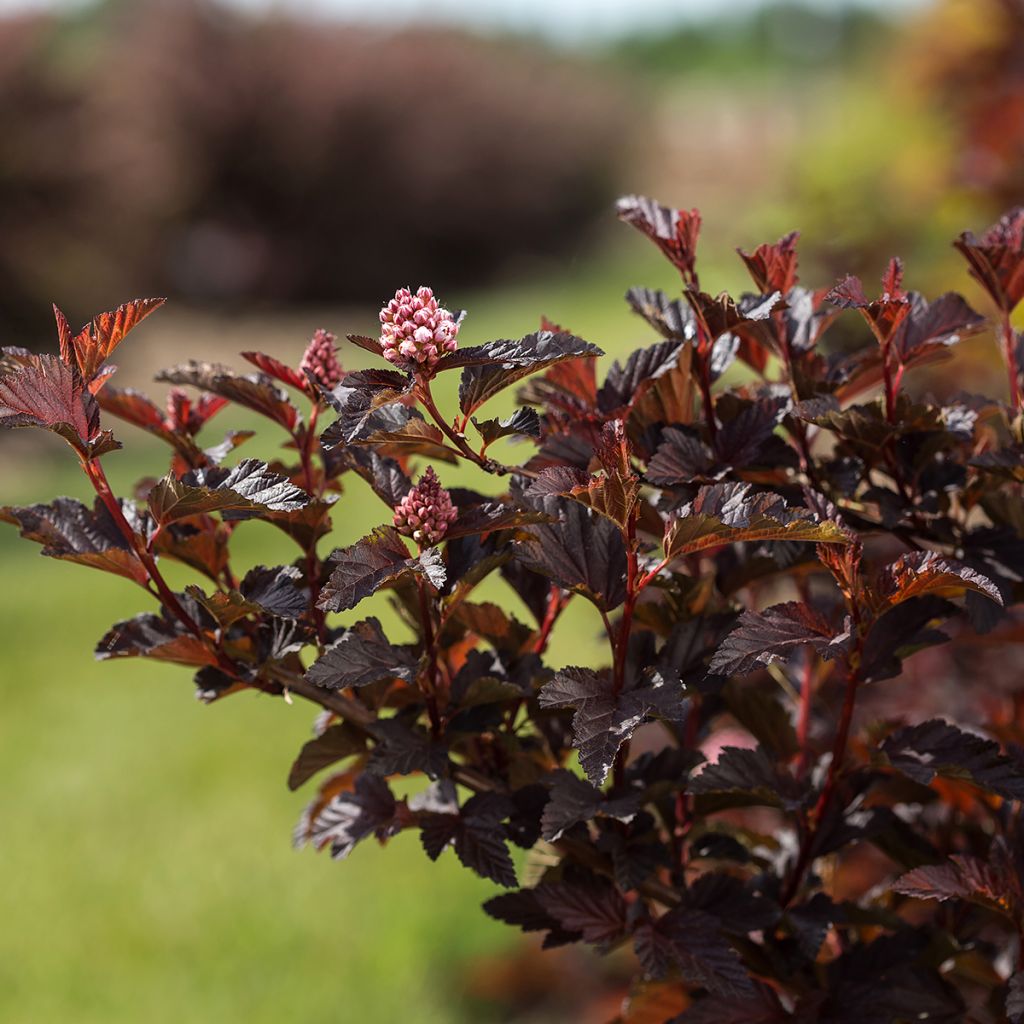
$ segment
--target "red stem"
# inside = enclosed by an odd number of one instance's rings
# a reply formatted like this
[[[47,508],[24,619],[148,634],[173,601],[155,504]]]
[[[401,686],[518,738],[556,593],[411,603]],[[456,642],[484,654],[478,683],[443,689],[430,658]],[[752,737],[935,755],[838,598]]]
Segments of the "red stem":
[[[110,486],[101,464],[94,460],[84,460],[82,464],[84,471],[123,535],[145,568],[150,579],[156,587],[161,600],[167,609],[173,614],[196,636],[203,636],[202,631],[183,607],[162,576],[153,557],[147,549],[145,544],[125,518],[120,505]]]
[[[782,904],[784,908],[790,904],[798,891],[812,859],[812,851],[821,822],[829,808],[835,791],[842,762],[845,756],[859,681],[859,669],[851,669],[848,675],[842,710],[832,750],[832,757],[824,786],[810,818],[813,823],[806,830],[794,869],[783,896]]]
[[[811,713],[811,704],[812,686],[814,678],[815,658],[809,646],[805,652],[805,661],[802,679],[797,727],[797,735],[799,750],[799,756],[796,767],[796,778],[802,778],[806,771],[810,760],[809,739],[809,729]]]
[[[1005,310],[1002,313],[1002,344],[1008,372],[1010,397],[1014,412],[1021,409],[1021,396],[1018,364],[1017,360],[1015,338],[1009,311]]]
[[[433,625],[430,597],[427,592],[428,583],[418,575],[417,580],[420,612],[424,643],[428,655],[427,682],[424,692],[433,735],[437,737],[442,732],[437,702],[437,648]]]
[[[552,584],[547,603],[546,613],[536,640],[534,644],[534,653],[540,655],[544,653],[547,647],[552,630],[564,606],[561,595],[561,588],[556,584]]]
[[[314,499],[319,497],[322,489],[316,484],[312,460],[313,449],[317,438],[315,429],[319,412],[319,404],[313,400],[305,433],[301,439],[293,433],[300,456],[305,491]],[[326,630],[325,613],[317,606],[320,572],[320,564],[316,551],[317,539],[313,538],[306,552],[306,574],[310,592],[309,603],[309,614],[315,627],[320,653],[323,653]]]

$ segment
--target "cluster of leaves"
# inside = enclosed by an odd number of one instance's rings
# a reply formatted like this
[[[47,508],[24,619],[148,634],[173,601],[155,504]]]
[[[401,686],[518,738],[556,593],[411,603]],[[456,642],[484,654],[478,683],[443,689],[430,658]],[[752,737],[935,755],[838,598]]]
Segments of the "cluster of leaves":
[[[305,698],[322,709],[287,778],[292,789],[319,778],[295,839],[344,859],[357,844],[414,829],[431,859],[450,849],[467,868],[505,888],[485,911],[554,945],[583,942],[630,963],[634,979],[622,1022],[1024,1021],[1024,756],[1021,706],[1006,657],[977,685],[979,658],[1013,650],[1024,591],[1024,419],[1020,407],[1021,340],[1009,318],[1024,294],[1024,212],[956,242],[992,303],[1010,378],[1009,400],[962,394],[936,401],[911,390],[916,368],[940,362],[957,341],[988,323],[955,293],[931,300],[905,289],[898,259],[886,268],[877,298],[852,277],[820,291],[799,284],[796,234],[740,254],[755,288],[739,298],[703,292],[697,272],[698,215],[628,196],[618,212],[659,247],[682,277],[679,295],[634,287],[627,300],[661,338],[598,375],[599,349],[553,323],[526,337],[458,348],[431,364],[347,371],[334,387],[262,353],[244,353],[258,373],[190,362],[159,375],[174,386],[166,413],[140,394],[113,387],[107,357],[159,300],[132,302],[74,334],[58,311],[59,357],[6,348],[0,368],[0,425],[45,427],[69,443],[98,496],[94,508],[69,499],[0,511],[47,555],[124,576],[149,591],[159,607],[115,626],[97,645],[98,658],[147,657],[191,666],[205,702],[245,690]],[[443,523],[441,541],[411,545],[392,519],[426,462],[475,464],[489,491],[450,490],[458,516]],[[100,413],[140,426],[170,445],[170,471],[125,499],[113,494],[101,463],[118,445]],[[247,433],[202,448],[196,434],[228,402],[262,415],[287,435],[281,462],[226,462]],[[608,654],[588,664],[550,664],[549,642],[570,602],[589,602],[607,632]],[[323,553],[344,479],[355,475],[383,502],[382,525],[353,545]],[[297,546],[295,562],[234,574],[229,555],[236,522],[256,518],[280,528]],[[945,678],[975,690],[978,715],[954,725],[929,689]],[[399,643],[359,604],[384,591],[407,633]],[[865,323],[862,347],[834,346],[829,328],[846,309]],[[477,594],[485,579],[516,591],[531,620]],[[458,410],[440,411],[431,388],[435,377],[459,373]],[[487,453],[498,439],[525,439],[529,458],[510,467]],[[201,581],[175,592],[160,570],[165,559],[185,563]],[[484,404],[518,383],[518,407],[509,417],[484,417]],[[913,664],[952,644],[912,688]],[[349,342],[380,357],[376,340],[352,335]]]

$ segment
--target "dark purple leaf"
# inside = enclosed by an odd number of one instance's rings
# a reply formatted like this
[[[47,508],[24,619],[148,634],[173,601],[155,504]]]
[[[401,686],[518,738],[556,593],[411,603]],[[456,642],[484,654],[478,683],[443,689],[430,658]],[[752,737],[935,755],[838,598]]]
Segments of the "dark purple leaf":
[[[317,686],[329,689],[367,686],[382,679],[395,678],[410,682],[414,680],[419,659],[415,652],[408,647],[391,644],[377,619],[372,617],[352,625],[307,671],[306,678]]]
[[[291,513],[309,505],[311,497],[284,477],[271,471],[267,464],[255,459],[246,459],[230,470],[222,467],[193,470],[179,479],[170,474],[155,484],[148,494],[149,507],[156,521],[162,525],[192,516],[212,512],[232,513],[233,518],[245,518],[264,511]]]
[[[309,592],[303,585],[303,575],[295,566],[280,566],[272,568],[257,566],[247,573],[239,587],[241,594],[248,600],[274,615],[286,618],[299,618],[309,610]]]
[[[438,365],[437,370],[464,367],[459,388],[460,409],[466,414],[472,413],[497,393],[528,375],[563,360],[603,355],[599,348],[571,334],[540,331],[518,340],[497,340],[480,346],[461,349],[442,360]]]
[[[649,716],[654,715],[676,722],[685,720],[688,705],[680,683],[657,672],[616,694],[608,672],[599,673],[591,669],[571,667],[558,672],[542,689],[539,697],[541,708],[574,708],[573,739],[579,750],[580,763],[590,781],[596,785],[602,784],[610,770],[618,749]]]
[[[597,396],[598,408],[607,416],[616,415],[633,405],[655,381],[673,369],[678,362],[683,346],[683,342],[666,340],[632,353],[624,364],[614,361]]]
[[[559,770],[555,773],[549,799],[544,808],[541,824],[543,838],[551,843],[557,841],[563,833],[574,825],[603,815],[624,822],[630,821],[640,809],[641,799],[638,794],[609,798],[594,785],[566,770]]]
[[[520,407],[510,416],[504,419],[477,420],[474,416],[472,422],[487,445],[499,439],[512,436],[526,436],[537,438],[541,437],[541,426],[539,416],[535,410],[527,407]]]
[[[671,299],[661,291],[635,287],[627,291],[626,298],[631,308],[669,341],[681,342],[694,340],[697,332],[693,309],[682,299]]]
[[[349,724],[342,722],[328,727],[323,733],[304,744],[291,768],[288,778],[288,788],[294,791],[319,772],[345,758],[364,751],[366,746],[365,736]]]
[[[395,833],[400,827],[396,820],[397,805],[385,781],[373,775],[363,774],[358,777],[353,791],[343,792],[336,796],[309,821],[300,823],[300,833],[296,835],[299,844],[309,843],[319,850],[329,846],[334,859],[345,859],[359,841],[374,833],[382,840]]]
[[[939,719],[932,719],[920,724],[899,729],[882,742],[881,750],[896,769],[926,786],[937,776],[964,780],[1009,799],[1024,800],[1024,772],[1015,760],[1003,754],[995,741],[962,730]]]
[[[144,585],[148,579],[148,573],[102,502],[98,498],[92,510],[74,499],[62,497],[47,505],[40,504],[24,507],[0,507],[0,520],[18,525],[21,536],[43,545],[43,555],[104,570]]]
[[[777,494],[752,492],[750,484],[728,483],[702,487],[694,500],[683,508],[668,523],[664,542],[666,555],[671,558],[727,543],[782,540],[845,544],[849,542],[848,534],[833,522],[820,519],[810,509],[789,507]]]
[[[329,579],[323,588],[317,603],[322,610],[330,612],[340,611],[355,607],[358,603],[381,588],[411,573],[422,575],[436,587],[443,586],[445,578],[444,566],[436,549],[429,549],[417,557],[411,556],[401,535],[392,526],[382,526],[350,547],[333,552],[328,563],[334,566]]]
[[[266,373],[240,375],[228,368],[218,364],[193,361],[160,372],[156,375],[157,380],[180,385],[190,385],[219,396],[269,418],[290,432],[299,424],[299,414],[286,393]]]
[[[657,979],[663,977],[672,969],[678,970],[689,984],[706,987],[713,994],[727,996],[745,996],[753,993],[753,985],[742,962],[723,937],[715,919],[703,911],[680,907],[665,914],[658,920],[640,925],[634,933],[635,950],[646,972]]]
[[[539,906],[567,932],[579,932],[585,942],[602,945],[613,943],[624,936],[626,928],[627,904],[616,888],[606,881],[595,878],[585,882],[581,881],[544,883],[533,890]]]
[[[790,602],[773,606],[760,613],[744,611],[735,627],[715,654],[710,663],[711,671],[725,675],[746,675],[757,668],[788,657],[795,649],[807,644],[823,657],[831,659],[845,653],[850,637],[849,632],[837,633],[809,607],[799,602]]]
[[[531,539],[515,542],[515,558],[527,568],[552,580],[564,589],[584,595],[605,611],[609,611],[621,604],[625,596],[626,554],[620,530],[607,519],[593,514],[577,502],[551,496],[536,502],[537,507],[550,515],[558,517],[558,522],[527,527]]]
[[[730,806],[775,806],[792,810],[799,807],[805,794],[802,786],[790,776],[781,772],[776,763],[763,748],[750,749],[726,746],[721,752],[716,762],[706,764],[689,780],[689,792],[700,795],[726,795]]]

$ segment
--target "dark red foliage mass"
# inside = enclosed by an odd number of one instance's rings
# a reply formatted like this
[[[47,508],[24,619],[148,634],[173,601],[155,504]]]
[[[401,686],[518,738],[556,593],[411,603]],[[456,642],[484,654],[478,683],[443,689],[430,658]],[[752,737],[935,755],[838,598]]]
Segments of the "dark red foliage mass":
[[[453,326],[436,345],[440,313],[401,294],[380,341],[352,335],[349,342],[380,357],[379,367],[342,371],[329,334],[319,331],[299,368],[247,352],[258,373],[192,361],[159,375],[174,386],[165,412],[140,394],[111,387],[106,356],[160,300],[132,302],[74,334],[58,312],[59,358],[6,348],[0,363],[0,425],[48,428],[67,440],[98,496],[94,508],[70,499],[0,511],[48,555],[117,574],[145,588],[158,603],[100,639],[97,657],[149,657],[190,666],[204,702],[245,690],[305,698],[322,710],[287,779],[292,789],[320,776],[295,838],[342,859],[360,842],[415,829],[432,860],[449,848],[467,868],[505,888],[484,910],[555,945],[582,942],[618,956],[635,977],[620,1021],[741,1022],[1024,1021],[1024,707],[1015,646],[1024,634],[1024,437],[1016,336],[1008,322],[1022,270],[1019,213],[957,243],[993,300],[1010,375],[1009,399],[964,394],[937,402],[907,390],[908,370],[939,361],[964,334],[990,329],[958,294],[928,299],[908,289],[899,259],[886,269],[877,298],[854,277],[814,291],[798,283],[796,234],[741,254],[757,291],[737,297],[702,292],[696,268],[700,217],[630,196],[620,213],[663,251],[683,278],[678,295],[633,288],[627,299],[661,338],[597,374],[597,347],[552,323],[523,338],[459,348]],[[119,499],[108,485],[102,457],[120,446],[104,423],[106,414],[144,428],[171,446],[170,471]],[[279,462],[231,458],[246,432],[204,448],[197,433],[228,402],[262,415],[287,435]],[[567,605],[592,603],[607,632],[608,653],[595,664],[552,665],[547,648]],[[296,542],[294,563],[233,572],[231,534],[242,519],[265,519]],[[324,553],[336,502],[353,474],[381,500],[380,526],[353,545]],[[384,590],[412,639],[397,644],[359,604]],[[862,348],[833,350],[828,331],[842,309],[865,320]],[[460,460],[478,466],[487,493],[444,486],[444,467]],[[518,592],[530,620],[476,592],[492,576]],[[510,466],[488,454],[491,444],[513,435],[526,441],[528,458]],[[516,383],[520,406],[505,418],[485,418],[483,406]],[[458,373],[458,408],[438,409],[433,380]],[[185,563],[199,581],[175,592],[162,574],[165,559]],[[395,316],[411,354],[396,359]],[[526,873],[512,848],[536,851]]]

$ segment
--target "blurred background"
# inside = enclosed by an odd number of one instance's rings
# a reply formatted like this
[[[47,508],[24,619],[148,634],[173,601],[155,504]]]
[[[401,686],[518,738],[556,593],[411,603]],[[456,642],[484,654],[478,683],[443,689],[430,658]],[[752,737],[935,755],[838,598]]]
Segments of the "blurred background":
[[[193,357],[231,361],[245,348],[296,361],[313,329],[372,332],[376,309],[401,285],[431,284],[451,308],[467,308],[466,344],[530,332],[544,314],[615,354],[650,339],[621,301],[628,285],[677,286],[651,247],[614,220],[613,197],[634,190],[705,213],[701,280],[711,291],[744,286],[735,251],[800,228],[802,282],[819,287],[852,270],[873,281],[893,253],[906,258],[908,285],[929,293],[955,287],[988,312],[948,244],[964,228],[980,229],[1024,196],[1024,1],[776,2],[769,0],[294,0],[109,0],[87,3],[0,2],[0,344],[54,347],[50,302],[57,301],[76,324],[135,295],[164,294],[172,300],[117,353],[118,384],[150,389],[154,370]],[[421,1023],[611,1021],[623,998],[613,961],[596,984],[581,952],[544,954],[478,910],[491,890],[446,854],[432,866],[408,836],[380,851],[365,843],[346,864],[289,850],[288,832],[304,801],[283,783],[313,716],[305,709],[245,696],[205,709],[192,699],[187,671],[130,662],[94,664],[89,651],[111,622],[145,607],[122,581],[49,561],[0,526],[0,780],[0,1020],[7,1022],[390,1022]],[[0,436],[0,503],[26,503],[86,493],[57,438],[19,431]],[[121,429],[127,448],[105,460],[116,485],[159,471],[154,443]],[[1000,388],[991,338],[961,347],[963,386]],[[346,544],[380,520],[354,492],[333,542]],[[291,561],[293,553],[273,536],[238,532],[251,563]],[[557,635],[552,660],[578,663],[589,625]],[[360,361],[343,345],[343,365]]]

